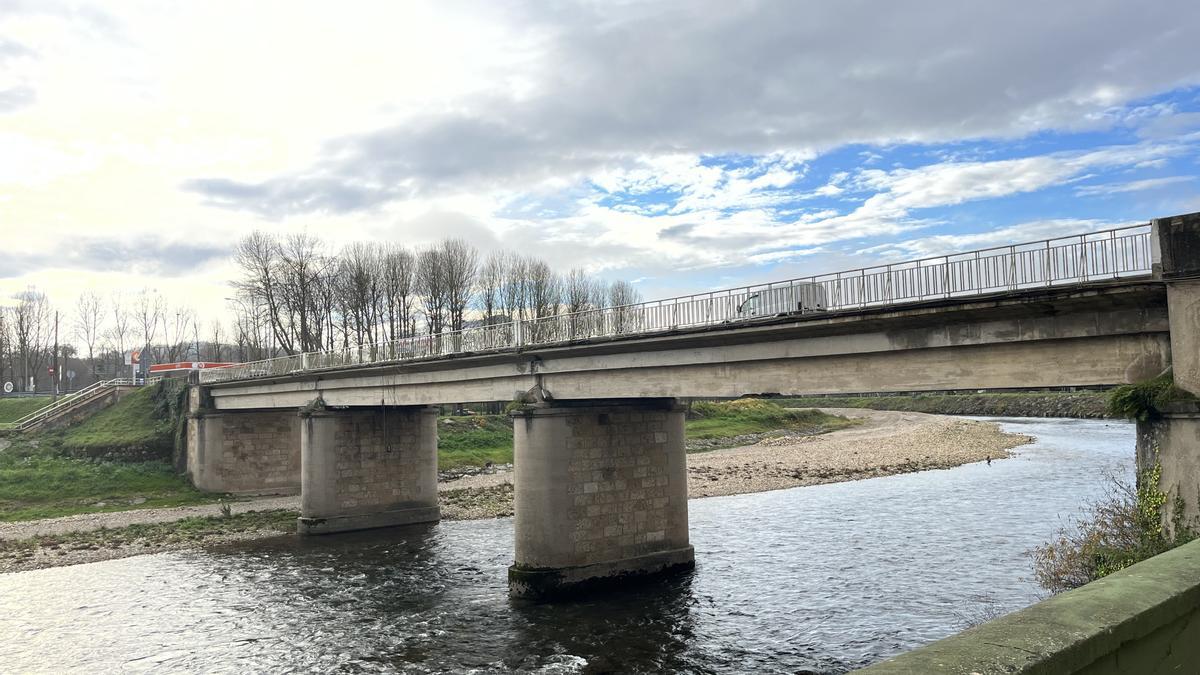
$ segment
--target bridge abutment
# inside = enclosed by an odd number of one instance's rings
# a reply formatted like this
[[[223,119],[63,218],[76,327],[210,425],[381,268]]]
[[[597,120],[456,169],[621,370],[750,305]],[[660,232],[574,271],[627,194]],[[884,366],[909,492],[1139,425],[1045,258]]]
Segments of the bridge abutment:
[[[1180,400],[1165,404],[1153,419],[1138,422],[1137,445],[1137,463],[1139,482],[1157,475],[1159,491],[1166,496],[1161,515],[1164,528],[1173,537],[1180,526],[1194,530],[1200,528],[1200,402]],[[1200,213],[1157,219],[1152,222],[1152,245],[1154,249],[1155,272],[1166,284],[1171,353],[1171,370],[1175,386],[1200,396]]]
[[[241,494],[295,494],[300,488],[300,424],[294,410],[268,410],[245,412],[196,411],[188,418],[187,471],[194,485],[202,491]]]
[[[508,572],[511,595],[538,598],[564,594],[607,581],[686,570],[695,566],[688,531],[686,461],[684,443],[684,411],[671,399],[648,399],[635,401],[555,403],[514,412],[515,478],[515,561]]]
[[[302,534],[321,534],[436,521],[440,519],[437,486],[437,409],[432,407],[390,407],[374,409],[307,410],[301,413],[300,449],[302,456],[301,485],[301,514],[297,530]]]

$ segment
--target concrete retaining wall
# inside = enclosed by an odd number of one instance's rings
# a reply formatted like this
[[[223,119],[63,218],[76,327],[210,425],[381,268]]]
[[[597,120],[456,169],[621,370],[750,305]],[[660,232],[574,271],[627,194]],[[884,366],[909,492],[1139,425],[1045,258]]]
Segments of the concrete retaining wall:
[[[1200,666],[1200,541],[1195,541],[1092,583],[969,630],[859,671],[870,675],[1002,673],[1116,675],[1141,675],[1195,673]]]

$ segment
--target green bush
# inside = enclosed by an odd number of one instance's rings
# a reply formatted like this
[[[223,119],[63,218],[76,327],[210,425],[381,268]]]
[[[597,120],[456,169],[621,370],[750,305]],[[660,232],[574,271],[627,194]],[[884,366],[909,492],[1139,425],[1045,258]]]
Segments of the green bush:
[[[1132,384],[1119,386],[1110,392],[1108,403],[1109,413],[1115,416],[1141,421],[1146,421],[1159,417],[1164,406],[1172,401],[1191,400],[1196,396],[1176,386],[1170,371],[1155,378]]]

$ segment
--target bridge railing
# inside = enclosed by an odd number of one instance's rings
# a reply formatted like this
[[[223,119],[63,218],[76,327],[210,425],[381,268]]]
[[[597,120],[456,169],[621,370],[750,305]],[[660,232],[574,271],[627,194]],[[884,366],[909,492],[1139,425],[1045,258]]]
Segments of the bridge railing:
[[[327,368],[397,362],[458,354],[509,350],[588,339],[641,334],[748,321],[761,316],[878,307],[933,300],[1146,275],[1151,272],[1151,248],[1149,223],[1092,233],[991,248],[647,302],[495,324],[326,351],[297,354],[200,372],[200,382],[209,383],[281,375]],[[760,300],[754,311],[746,310],[752,301]]]

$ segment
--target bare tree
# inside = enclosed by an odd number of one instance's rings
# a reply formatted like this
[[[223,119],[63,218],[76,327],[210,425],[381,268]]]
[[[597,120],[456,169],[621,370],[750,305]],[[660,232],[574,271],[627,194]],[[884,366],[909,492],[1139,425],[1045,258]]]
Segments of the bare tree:
[[[503,303],[501,295],[504,282],[505,270],[507,256],[500,252],[495,252],[488,257],[480,268],[478,276],[478,301],[484,324],[489,325],[496,323],[498,313],[502,311]]]
[[[374,329],[378,323],[376,297],[381,295],[378,286],[381,276],[374,247],[366,243],[356,242],[345,247],[340,254],[337,278],[337,290],[343,313],[346,336],[358,344],[375,341]]]
[[[197,339],[197,332],[194,311],[189,308],[177,308],[173,313],[165,309],[165,305],[161,317],[164,346],[161,351],[167,362],[184,361]],[[198,352],[195,357],[200,358]]]
[[[526,260],[520,255],[505,253],[502,259],[502,281],[499,294],[500,305],[504,313],[513,321],[526,319],[528,279],[526,275]]]
[[[388,340],[395,340],[413,334],[412,317],[413,307],[415,300],[415,278],[417,263],[416,258],[408,249],[393,245],[383,248],[382,255],[383,284],[387,302]]]
[[[76,303],[74,327],[76,336],[86,348],[91,375],[95,377],[96,371],[95,348],[100,339],[103,323],[104,310],[102,301],[99,295],[92,291],[85,291],[79,297]]]
[[[443,263],[441,250],[437,248],[429,248],[420,251],[417,255],[416,285],[425,312],[427,329],[430,334],[440,333],[444,330],[446,315],[446,272]]]
[[[16,377],[14,365],[14,340],[9,308],[0,306],[0,381],[10,381]],[[9,374],[8,378],[4,377],[6,363]]]
[[[209,352],[209,360],[216,362],[223,362],[223,330],[222,323],[218,320],[213,319],[210,325]]]
[[[23,367],[22,381],[36,389],[39,373],[49,357],[50,347],[50,321],[51,310],[46,296],[32,287],[14,296],[18,303],[13,309],[13,332],[20,363]]]
[[[562,284],[557,274],[552,270],[548,264],[540,260],[533,260],[528,263],[526,271],[528,282],[528,303],[535,318],[543,318],[553,316],[559,313],[562,301]]]
[[[281,264],[280,244],[278,239],[262,231],[254,231],[240,241],[235,252],[235,260],[243,276],[234,284],[240,295],[244,296],[255,309],[260,307],[276,342],[288,354],[295,353],[295,345],[290,329],[290,323],[285,318],[278,277]]]
[[[444,268],[445,292],[445,307],[450,324],[450,330],[457,331],[462,330],[465,322],[464,315],[473,295],[476,283],[478,264],[478,254],[475,248],[464,240],[455,238],[444,240],[440,246],[442,264]]]
[[[116,351],[118,361],[122,360],[129,343],[131,332],[131,314],[126,305],[122,296],[119,292],[111,295],[109,308],[111,320],[109,324],[109,328],[106,332],[106,336]]]
[[[324,326],[316,293],[331,261],[323,253],[323,245],[320,240],[305,233],[291,234],[280,245],[280,277],[284,291],[284,302],[292,328],[292,349],[298,348],[301,352],[319,350],[322,344],[321,333]]]
[[[609,304],[611,308],[612,320],[612,329],[616,332],[627,332],[638,329],[639,324],[639,315],[636,308],[628,307],[641,301],[641,296],[629,281],[619,280],[613,282],[609,288]]]
[[[152,289],[143,289],[138,296],[134,308],[134,315],[135,327],[139,331],[138,336],[142,350],[142,362],[144,363],[148,360],[156,360],[152,353],[160,325],[166,310],[165,301],[162,296]]]

